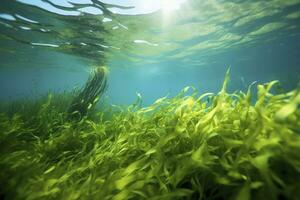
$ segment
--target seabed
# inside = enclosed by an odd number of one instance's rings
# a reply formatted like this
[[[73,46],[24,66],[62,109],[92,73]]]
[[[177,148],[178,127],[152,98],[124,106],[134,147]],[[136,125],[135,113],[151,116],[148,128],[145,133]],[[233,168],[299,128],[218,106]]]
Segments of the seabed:
[[[199,94],[191,88],[186,87],[175,97],[158,99],[152,106],[142,107],[140,98],[134,105],[126,107],[93,108],[79,121],[69,120],[66,108],[72,98],[66,94],[53,94],[34,102],[26,102],[10,103],[2,106],[0,118],[0,161],[1,197],[7,199],[66,199],[70,200],[81,199],[121,200],[130,199],[225,199],[245,200],[250,199],[298,199],[300,195],[300,93],[299,89],[285,93],[272,93],[272,88],[277,82],[275,81],[258,86],[255,96],[251,88],[246,92],[227,93],[226,88],[229,79],[227,74],[222,88],[218,94]],[[192,91],[191,95],[186,94]]]

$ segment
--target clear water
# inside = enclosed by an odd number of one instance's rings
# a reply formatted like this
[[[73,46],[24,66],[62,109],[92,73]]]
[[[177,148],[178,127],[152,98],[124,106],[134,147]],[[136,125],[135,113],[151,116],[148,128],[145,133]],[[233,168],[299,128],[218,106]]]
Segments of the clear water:
[[[281,83],[284,90],[295,89],[300,79],[300,0],[270,0],[266,1],[246,0],[184,0],[178,1],[122,0],[42,0],[2,0],[0,7],[0,99],[13,99],[36,96],[51,91],[71,90],[84,84],[93,66],[106,65],[110,68],[109,87],[105,97],[113,104],[129,104],[135,101],[137,92],[141,94],[145,105],[152,103],[155,99],[168,94],[172,96],[187,85],[196,87],[200,92],[215,92],[219,91],[226,70],[231,65],[231,75],[230,90],[243,90],[254,81],[262,83],[278,79]]]

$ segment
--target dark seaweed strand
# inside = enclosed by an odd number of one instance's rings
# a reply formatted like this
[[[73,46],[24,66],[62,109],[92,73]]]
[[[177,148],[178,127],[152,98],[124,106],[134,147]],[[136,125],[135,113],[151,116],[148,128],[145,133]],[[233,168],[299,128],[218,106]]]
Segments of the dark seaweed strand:
[[[81,120],[87,113],[91,106],[95,105],[105,91],[107,87],[107,76],[106,69],[103,67],[97,67],[91,74],[85,85],[81,90],[78,95],[74,98],[68,110],[68,118],[71,120]],[[99,97],[98,99],[96,98]]]

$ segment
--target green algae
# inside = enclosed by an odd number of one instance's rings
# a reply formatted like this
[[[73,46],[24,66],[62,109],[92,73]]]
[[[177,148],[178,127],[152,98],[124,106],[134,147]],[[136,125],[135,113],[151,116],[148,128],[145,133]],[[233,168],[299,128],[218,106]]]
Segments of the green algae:
[[[78,120],[80,121],[87,113],[98,101],[105,91],[107,87],[107,77],[108,71],[107,67],[96,67],[90,75],[90,76],[85,85],[79,92],[77,96],[73,99],[68,111],[69,118],[72,120]]]
[[[297,199],[300,195],[300,132],[299,89],[286,93],[274,94],[270,92],[276,81],[257,86],[257,98],[253,104],[251,86],[246,93],[238,92],[230,94],[226,91],[229,75],[227,74],[223,87],[218,94],[203,94],[199,96],[195,90],[191,96],[186,93],[193,88],[186,87],[174,98],[161,98],[149,107],[141,108],[139,102],[133,105],[111,113],[109,118],[103,117],[105,113],[93,112],[76,124],[67,120],[63,105],[70,101],[56,101],[55,95],[50,95],[47,99],[35,104],[33,113],[27,113],[30,109],[17,111],[13,114],[1,113],[0,118],[0,166],[1,194],[7,199],[118,199],[236,199],[240,200],[255,199]]]

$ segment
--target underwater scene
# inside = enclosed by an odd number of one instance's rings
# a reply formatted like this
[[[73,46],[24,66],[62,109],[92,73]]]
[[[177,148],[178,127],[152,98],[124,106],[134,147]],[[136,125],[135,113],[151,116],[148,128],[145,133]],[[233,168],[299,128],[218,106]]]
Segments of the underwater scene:
[[[300,0],[1,0],[0,5],[0,199],[11,200],[220,200],[300,200]]]

